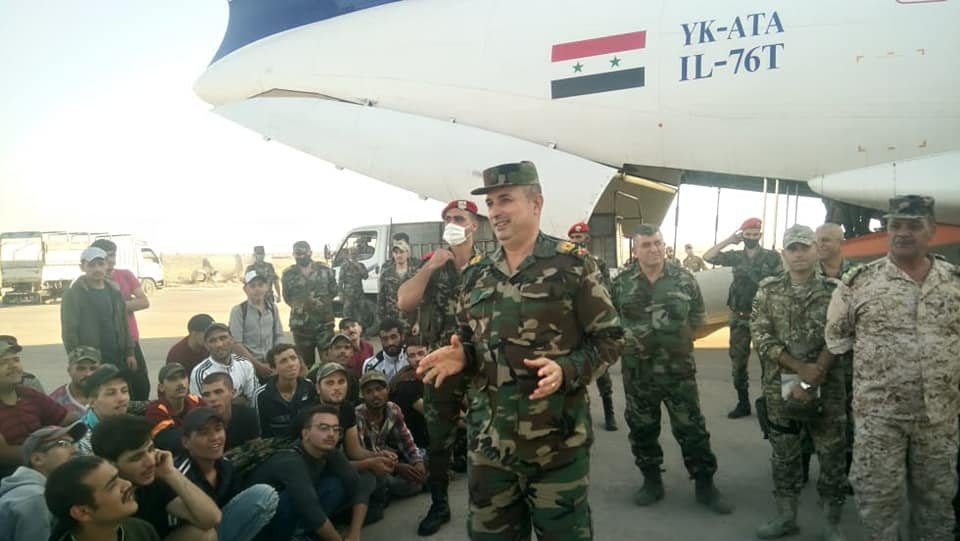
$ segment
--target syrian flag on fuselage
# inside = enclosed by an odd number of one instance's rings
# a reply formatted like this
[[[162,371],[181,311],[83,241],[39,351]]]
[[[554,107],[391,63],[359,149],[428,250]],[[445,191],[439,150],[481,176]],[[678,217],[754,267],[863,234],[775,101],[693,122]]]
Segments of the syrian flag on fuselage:
[[[551,81],[551,99],[557,99],[590,94],[635,88],[644,86],[645,74],[641,56],[634,53],[644,50],[646,43],[646,31],[628,33],[557,44],[552,46],[551,60],[555,69],[554,73],[563,75]]]

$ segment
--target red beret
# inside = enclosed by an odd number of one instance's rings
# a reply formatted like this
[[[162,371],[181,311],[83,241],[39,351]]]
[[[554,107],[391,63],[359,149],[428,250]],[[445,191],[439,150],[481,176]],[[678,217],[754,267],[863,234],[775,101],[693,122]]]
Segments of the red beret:
[[[467,211],[476,215],[478,211],[477,205],[471,201],[467,200],[452,200],[446,205],[441,214],[442,219],[448,210],[456,208],[458,209]]]
[[[571,226],[568,232],[568,236],[574,233],[589,233],[589,228],[588,224],[583,222],[579,222]]]
[[[754,229],[758,229],[762,227],[762,220],[758,218],[753,217],[746,220],[740,225],[740,230]]]

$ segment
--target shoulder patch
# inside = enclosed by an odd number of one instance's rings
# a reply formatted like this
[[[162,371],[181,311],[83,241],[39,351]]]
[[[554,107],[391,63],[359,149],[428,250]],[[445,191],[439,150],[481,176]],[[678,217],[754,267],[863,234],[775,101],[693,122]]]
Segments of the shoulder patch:
[[[780,281],[780,276],[771,276],[762,279],[759,283],[757,287],[762,288],[767,287]]]
[[[470,260],[468,264],[473,265],[477,264],[483,260],[484,256],[481,254],[475,254]]]
[[[863,265],[852,268],[845,273],[840,277],[840,281],[844,284],[848,286],[852,285],[858,276],[869,268],[871,268],[876,262],[865,265]]]
[[[579,247],[575,244],[569,241],[561,241],[557,243],[557,253],[565,253],[569,254],[576,253]]]

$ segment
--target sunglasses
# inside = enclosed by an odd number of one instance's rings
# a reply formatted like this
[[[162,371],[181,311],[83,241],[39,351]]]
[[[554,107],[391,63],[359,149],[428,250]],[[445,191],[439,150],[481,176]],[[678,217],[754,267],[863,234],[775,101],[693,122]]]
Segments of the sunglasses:
[[[74,440],[62,439],[47,443],[40,449],[43,451],[48,451],[60,447],[73,447],[75,444]]]

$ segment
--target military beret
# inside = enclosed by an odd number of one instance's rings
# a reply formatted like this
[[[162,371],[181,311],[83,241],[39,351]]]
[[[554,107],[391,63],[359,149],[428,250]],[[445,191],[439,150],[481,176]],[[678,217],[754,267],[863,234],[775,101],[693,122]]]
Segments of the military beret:
[[[448,203],[441,213],[441,218],[445,217],[447,211],[454,208],[472,213],[476,215],[478,212],[478,206],[470,200],[453,200]]]
[[[889,211],[884,217],[888,219],[894,218],[907,219],[934,218],[934,198],[928,196],[914,195],[905,195],[892,198],[889,201]]]
[[[575,233],[589,233],[589,227],[587,223],[579,222],[570,227],[568,231],[568,236],[569,236]]]
[[[517,163],[511,163],[503,164],[489,168],[483,171],[484,185],[471,191],[471,195],[478,195],[485,194],[504,186],[527,185],[539,185],[539,180],[538,175],[535,165],[529,161],[522,161]]]
[[[758,229],[762,227],[762,220],[753,216],[752,218],[749,218],[742,223],[740,227],[740,230],[754,229]]]

